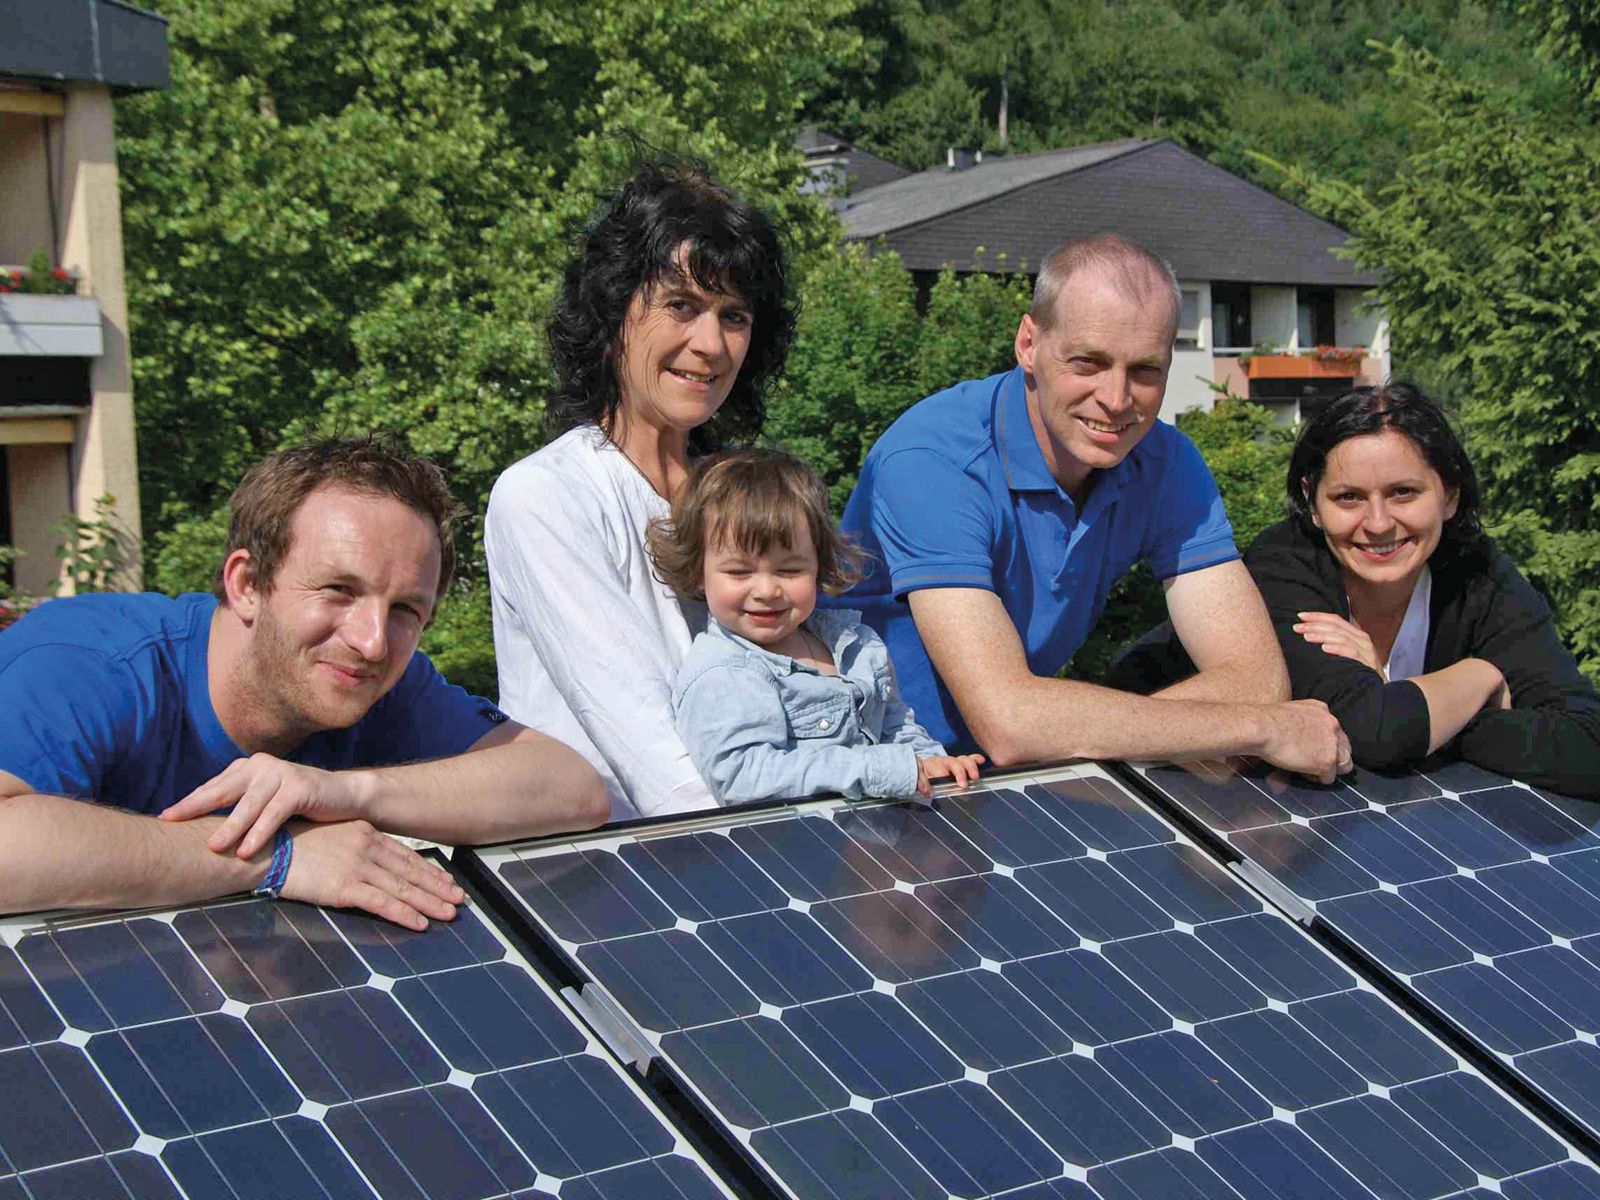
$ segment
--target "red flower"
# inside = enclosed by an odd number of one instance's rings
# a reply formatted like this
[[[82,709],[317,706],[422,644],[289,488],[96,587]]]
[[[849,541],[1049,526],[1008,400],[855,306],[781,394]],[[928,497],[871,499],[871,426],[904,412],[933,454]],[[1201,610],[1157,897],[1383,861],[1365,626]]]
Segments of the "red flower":
[[[52,277],[58,281],[67,281],[69,278],[68,272],[58,266],[51,271]]]

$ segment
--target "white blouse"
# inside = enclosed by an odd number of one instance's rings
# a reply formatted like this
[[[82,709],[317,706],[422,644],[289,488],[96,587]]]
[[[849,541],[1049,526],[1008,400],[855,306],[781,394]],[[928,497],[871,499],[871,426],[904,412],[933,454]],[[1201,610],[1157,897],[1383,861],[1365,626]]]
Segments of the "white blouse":
[[[1385,666],[1384,676],[1387,682],[1395,682],[1423,675],[1431,617],[1431,571],[1425,563],[1417,580]]]
[[[576,748],[600,772],[610,796],[612,821],[716,807],[716,800],[699,775],[674,727],[670,692],[677,669],[706,620],[704,604],[682,603],[653,576],[643,538],[649,520],[668,515],[669,507],[627,459],[594,425],[575,428],[504,471],[493,489],[484,520],[501,708],[516,720]]]

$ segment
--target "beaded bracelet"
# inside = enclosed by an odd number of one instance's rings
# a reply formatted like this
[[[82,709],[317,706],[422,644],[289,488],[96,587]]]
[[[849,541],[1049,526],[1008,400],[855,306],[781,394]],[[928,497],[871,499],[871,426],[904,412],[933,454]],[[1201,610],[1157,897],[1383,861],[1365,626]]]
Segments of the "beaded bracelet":
[[[292,839],[285,828],[280,827],[275,836],[273,851],[267,873],[259,885],[253,891],[252,895],[270,898],[277,898],[287,880],[292,854]]]

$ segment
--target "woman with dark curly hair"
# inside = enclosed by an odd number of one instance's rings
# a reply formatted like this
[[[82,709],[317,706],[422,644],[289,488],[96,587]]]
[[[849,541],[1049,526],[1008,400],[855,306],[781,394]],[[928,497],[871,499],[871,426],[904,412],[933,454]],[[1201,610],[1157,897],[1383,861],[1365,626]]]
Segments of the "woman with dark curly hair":
[[[674,674],[706,618],[703,603],[682,604],[652,573],[643,538],[650,521],[664,517],[695,456],[760,433],[766,386],[782,367],[794,329],[781,241],[769,218],[716,183],[701,164],[653,163],[639,170],[589,225],[569,266],[548,329],[557,386],[547,408],[548,444],[506,470],[493,489],[485,521],[501,707],[515,719],[578,748],[600,772],[610,793],[613,820],[693,810],[716,805],[674,729],[670,695]]]
[[[1289,518],[1261,533],[1244,558],[1268,606],[1289,670],[1295,699],[1322,699],[1343,725],[1357,764],[1381,771],[1413,767],[1435,754],[1458,757],[1537,786],[1576,796],[1600,797],[1600,699],[1557,636],[1547,604],[1480,528],[1476,474],[1446,415],[1415,386],[1398,384],[1354,389],[1335,400],[1303,426],[1286,475]],[[1151,686],[1183,671],[1171,652],[1175,640],[1154,636],[1128,655],[1114,671],[1128,684]]]

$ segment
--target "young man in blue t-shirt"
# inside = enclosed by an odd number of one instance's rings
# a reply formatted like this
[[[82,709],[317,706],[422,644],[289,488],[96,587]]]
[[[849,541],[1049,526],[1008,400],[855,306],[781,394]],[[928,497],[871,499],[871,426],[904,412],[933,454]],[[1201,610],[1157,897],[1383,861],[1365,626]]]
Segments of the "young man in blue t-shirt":
[[[875,569],[837,604],[858,607],[887,642],[905,697],[932,736],[952,747],[982,749],[996,765],[1075,758],[1210,758],[1246,753],[1325,780],[1350,767],[1348,742],[1325,706],[1311,701],[1288,703],[1288,678],[1263,602],[1239,559],[1216,486],[1196,449],[1179,431],[1158,421],[1182,302],[1171,269],[1147,251],[1111,234],[1058,246],[1042,264],[1031,311],[1022,317],[1015,344],[1018,367],[1006,374],[957,385],[908,409],[872,446],[844,515],[843,528],[861,541]],[[1139,559],[1162,580],[1172,622],[1199,669],[1194,676],[1151,698],[1056,678],[1098,619],[1111,586]]]
[[[0,911],[182,903],[242,890],[367,910],[413,929],[452,915],[462,896],[446,874],[380,830],[454,844],[593,827],[610,809],[597,774],[570,748],[507,720],[493,705],[446,683],[416,645],[452,575],[455,504],[436,465],[361,439],[323,442],[282,452],[251,469],[232,498],[228,548],[212,595],[87,595],[45,603],[0,634]]]

